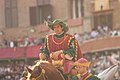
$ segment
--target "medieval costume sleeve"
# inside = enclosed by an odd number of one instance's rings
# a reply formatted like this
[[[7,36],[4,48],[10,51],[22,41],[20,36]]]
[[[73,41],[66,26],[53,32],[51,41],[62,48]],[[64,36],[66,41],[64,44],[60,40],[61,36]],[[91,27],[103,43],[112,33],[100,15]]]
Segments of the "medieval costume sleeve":
[[[43,48],[41,50],[42,53],[45,54],[45,55],[48,59],[49,55],[48,54],[47,41],[47,35],[45,39],[45,44]]]
[[[68,49],[67,50],[63,50],[64,55],[65,54],[68,54],[72,57],[74,57],[74,60],[77,60],[82,57],[82,55],[78,42],[73,35],[72,36],[69,41],[68,44]]]
[[[68,54],[72,57],[74,57],[76,53],[77,49],[77,46],[75,42],[75,38],[73,37],[71,37],[71,38],[68,43],[69,43],[68,48],[67,50],[63,50],[64,55],[65,54]]]
[[[70,79],[73,80],[79,80],[80,76],[80,74],[78,74],[74,76]]]
[[[96,76],[92,75],[85,80],[99,80],[101,79]]]
[[[80,79],[76,76],[75,76],[70,79],[72,80],[78,80]]]

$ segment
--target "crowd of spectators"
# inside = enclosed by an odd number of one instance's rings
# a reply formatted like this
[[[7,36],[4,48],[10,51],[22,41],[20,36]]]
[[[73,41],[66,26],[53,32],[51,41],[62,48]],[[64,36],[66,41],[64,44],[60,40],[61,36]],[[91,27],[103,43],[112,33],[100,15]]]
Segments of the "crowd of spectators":
[[[23,47],[37,45],[41,44],[45,41],[42,40],[45,38],[40,39],[36,37],[33,37],[29,36],[31,37],[26,36],[22,38],[18,39],[13,38],[9,39],[6,39],[2,37],[4,35],[0,35],[0,48],[11,47],[9,48],[18,47]]]
[[[19,80],[24,69],[24,61],[19,61],[15,60],[13,61],[9,60],[11,61],[4,61],[0,63],[0,80]]]
[[[98,28],[93,28],[91,32],[77,33],[74,34],[76,38],[79,42],[80,44],[83,43],[88,40],[101,38],[105,38],[109,37],[120,36],[120,29],[112,29],[107,26],[102,26],[104,27],[101,26],[96,27]]]
[[[91,73],[95,74],[96,75],[100,73],[104,70],[113,65],[115,65],[120,64],[120,53],[119,53],[116,51],[112,51],[108,53],[105,53],[104,51],[102,52],[97,53],[85,54],[85,57],[89,59],[91,62],[91,68],[90,69]]]

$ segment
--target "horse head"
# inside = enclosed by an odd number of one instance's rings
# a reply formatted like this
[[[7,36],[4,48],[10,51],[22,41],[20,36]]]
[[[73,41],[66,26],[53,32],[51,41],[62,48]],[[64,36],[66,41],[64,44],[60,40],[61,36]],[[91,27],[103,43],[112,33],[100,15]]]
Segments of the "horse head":
[[[110,67],[106,69],[102,72],[97,75],[101,80],[114,80],[114,78],[116,74],[118,71],[118,65],[114,65],[110,66]]]
[[[28,72],[29,72],[30,75],[29,75],[27,80],[49,80],[47,79],[52,80],[64,80],[63,76],[60,75],[55,67],[50,63],[43,62],[39,62],[39,64],[38,64],[31,69],[32,68],[26,67]]]
[[[29,78],[31,80],[46,80],[46,78],[47,78],[45,74],[45,70],[40,67],[41,66],[36,66],[32,71],[31,69],[27,67],[28,72],[31,74]]]

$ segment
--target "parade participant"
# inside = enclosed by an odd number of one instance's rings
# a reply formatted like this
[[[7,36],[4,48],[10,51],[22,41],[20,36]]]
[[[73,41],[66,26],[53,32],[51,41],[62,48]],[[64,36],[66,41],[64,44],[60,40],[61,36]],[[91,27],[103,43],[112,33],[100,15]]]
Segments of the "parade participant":
[[[64,73],[66,73],[64,74],[69,73],[69,71],[70,71],[68,67],[69,67],[69,63],[71,63],[71,61],[74,61],[82,57],[82,56],[79,45],[78,46],[78,42],[75,38],[74,35],[71,35],[67,33],[68,29],[68,26],[61,20],[55,20],[49,24],[48,23],[48,27],[54,31],[56,33],[48,35],[47,34],[45,41],[45,46],[43,50],[42,48],[40,55],[39,53],[40,60],[45,60],[43,59],[51,60],[52,58],[52,63],[55,64],[59,64],[64,66]],[[64,65],[62,64],[64,63]],[[55,62],[56,61],[58,62]],[[63,60],[63,63],[62,62]]]
[[[79,60],[75,62],[76,69],[78,73],[77,75],[73,76],[71,80],[101,80],[96,76],[95,76],[92,74],[88,72],[88,69],[90,65],[90,63],[87,59],[83,58],[80,58]]]

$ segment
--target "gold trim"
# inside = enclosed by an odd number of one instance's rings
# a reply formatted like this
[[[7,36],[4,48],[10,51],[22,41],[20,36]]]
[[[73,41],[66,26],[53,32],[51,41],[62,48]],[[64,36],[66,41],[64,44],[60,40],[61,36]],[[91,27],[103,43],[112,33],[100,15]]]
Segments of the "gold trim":
[[[91,62],[85,62],[83,63],[75,62],[75,65],[82,66],[84,66],[89,67]]]
[[[49,48],[48,37],[49,36],[46,36],[47,42],[46,41],[47,45],[48,51],[50,51]]]
[[[54,35],[52,35],[52,40],[55,44],[59,44],[58,45],[63,43],[68,36],[68,35],[63,37],[65,38],[60,42],[59,43],[54,40]]]

